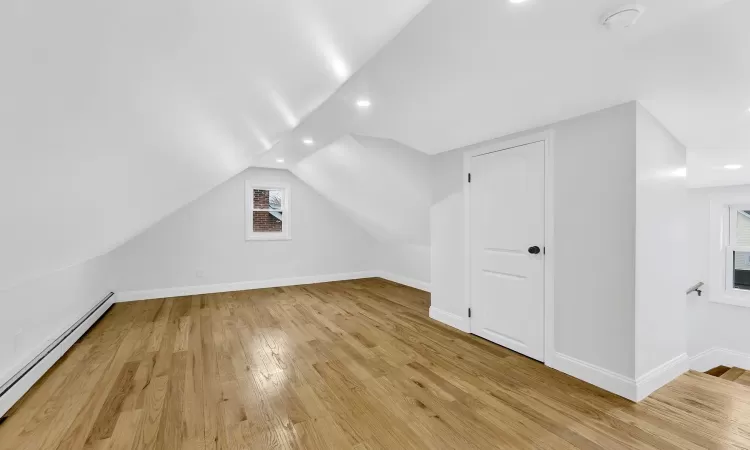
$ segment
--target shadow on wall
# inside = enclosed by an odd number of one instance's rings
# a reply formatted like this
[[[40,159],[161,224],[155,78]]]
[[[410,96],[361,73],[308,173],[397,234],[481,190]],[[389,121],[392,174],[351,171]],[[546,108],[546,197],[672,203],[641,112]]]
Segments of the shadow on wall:
[[[378,257],[382,270],[424,282],[430,282],[430,234],[429,211],[431,200],[431,161],[428,155],[392,140],[354,135],[346,135],[302,161],[291,171],[297,176],[337,206],[381,243]]]

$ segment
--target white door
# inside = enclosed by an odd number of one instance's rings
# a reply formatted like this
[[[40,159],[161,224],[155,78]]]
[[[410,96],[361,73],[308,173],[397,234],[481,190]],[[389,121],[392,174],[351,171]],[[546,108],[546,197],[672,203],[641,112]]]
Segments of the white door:
[[[544,360],[544,178],[545,145],[543,141],[472,157],[470,163],[470,292],[471,312],[470,325],[472,333],[538,360]]]

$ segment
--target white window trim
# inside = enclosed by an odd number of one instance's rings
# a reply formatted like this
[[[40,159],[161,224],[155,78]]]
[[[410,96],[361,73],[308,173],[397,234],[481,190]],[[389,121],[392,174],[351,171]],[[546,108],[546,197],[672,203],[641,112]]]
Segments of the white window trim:
[[[727,269],[734,265],[734,251],[750,251],[750,247],[733,245],[731,241],[731,227],[736,225],[736,218],[732,213],[736,214],[737,208],[748,209],[743,205],[750,205],[750,195],[721,195],[711,200],[709,253],[710,263],[709,292],[708,301],[739,306],[750,307],[750,291],[733,288],[733,274]]]
[[[271,241],[292,240],[291,227],[292,220],[291,201],[291,187],[287,184],[281,183],[271,184],[255,183],[249,180],[245,184],[245,241]],[[253,232],[253,191],[257,189],[260,190],[284,190],[284,203],[281,210],[283,213],[283,231],[278,233],[270,232]]]

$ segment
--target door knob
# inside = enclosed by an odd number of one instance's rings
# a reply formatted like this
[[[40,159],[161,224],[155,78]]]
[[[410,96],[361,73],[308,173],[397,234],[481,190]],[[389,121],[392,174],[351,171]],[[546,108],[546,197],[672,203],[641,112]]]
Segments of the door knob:
[[[541,251],[540,247],[536,246],[531,246],[533,247],[529,247],[528,252],[531,254],[539,254]]]

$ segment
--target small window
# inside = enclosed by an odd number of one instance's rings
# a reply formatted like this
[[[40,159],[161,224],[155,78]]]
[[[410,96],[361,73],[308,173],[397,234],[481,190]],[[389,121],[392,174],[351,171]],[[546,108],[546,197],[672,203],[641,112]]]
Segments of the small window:
[[[291,239],[290,220],[291,215],[290,204],[290,189],[286,186],[267,186],[257,185],[247,182],[246,187],[246,240],[286,240]]]

